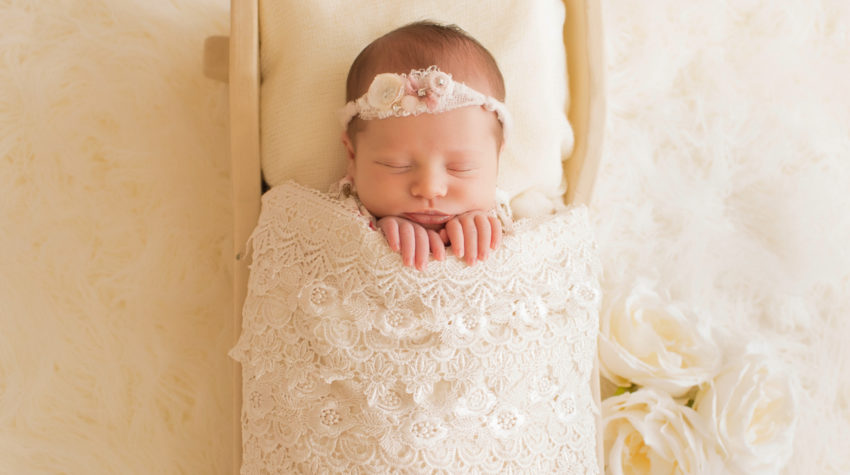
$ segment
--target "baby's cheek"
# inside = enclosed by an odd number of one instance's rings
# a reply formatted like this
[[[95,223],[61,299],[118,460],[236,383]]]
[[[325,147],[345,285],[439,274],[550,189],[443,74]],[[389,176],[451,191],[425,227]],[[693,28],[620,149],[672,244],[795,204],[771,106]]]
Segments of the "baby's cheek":
[[[495,184],[491,184],[486,182],[482,182],[473,187],[470,187],[465,190],[466,195],[465,198],[468,203],[470,203],[469,209],[481,209],[485,210],[493,208],[495,205]]]
[[[394,203],[398,203],[398,197],[394,196],[392,192],[392,188],[384,184],[376,183],[372,183],[370,187],[364,193],[360,193],[360,200],[364,207],[374,216],[379,219],[383,217],[398,214],[394,207]]]

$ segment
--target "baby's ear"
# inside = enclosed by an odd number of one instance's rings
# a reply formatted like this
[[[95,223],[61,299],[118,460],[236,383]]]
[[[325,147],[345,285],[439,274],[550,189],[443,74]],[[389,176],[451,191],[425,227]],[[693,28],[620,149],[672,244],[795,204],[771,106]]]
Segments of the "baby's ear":
[[[347,167],[347,177],[353,180],[355,164],[355,152],[353,144],[346,130],[342,134],[341,140],[346,150],[348,160]]]
[[[497,151],[497,169],[501,163],[503,154],[505,150],[505,140],[501,140]]]
[[[342,143],[346,149],[347,156],[349,160],[353,162],[355,157],[355,153],[354,146],[351,140],[347,131],[343,131],[341,138]]]

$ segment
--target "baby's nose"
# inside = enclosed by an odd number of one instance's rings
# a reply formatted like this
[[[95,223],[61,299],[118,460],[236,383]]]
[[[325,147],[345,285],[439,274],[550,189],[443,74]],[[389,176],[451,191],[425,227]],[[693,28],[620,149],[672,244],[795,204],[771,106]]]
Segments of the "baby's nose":
[[[444,173],[433,170],[423,170],[419,175],[412,187],[412,194],[427,199],[431,199],[445,195],[447,190],[447,181]]]

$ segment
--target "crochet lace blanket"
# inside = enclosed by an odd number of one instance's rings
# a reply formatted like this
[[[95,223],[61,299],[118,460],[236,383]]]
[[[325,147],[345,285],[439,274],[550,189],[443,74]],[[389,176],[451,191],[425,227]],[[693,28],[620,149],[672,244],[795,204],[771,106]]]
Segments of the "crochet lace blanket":
[[[243,367],[243,473],[598,473],[596,421],[598,414],[590,384],[595,361],[598,308],[600,302],[599,265],[585,207],[574,207],[545,219],[520,221],[488,260],[471,267],[452,257],[443,262],[431,262],[425,272],[406,268],[364,217],[339,201],[291,182],[266,192],[258,226],[252,236],[253,258],[241,337],[230,353]]]

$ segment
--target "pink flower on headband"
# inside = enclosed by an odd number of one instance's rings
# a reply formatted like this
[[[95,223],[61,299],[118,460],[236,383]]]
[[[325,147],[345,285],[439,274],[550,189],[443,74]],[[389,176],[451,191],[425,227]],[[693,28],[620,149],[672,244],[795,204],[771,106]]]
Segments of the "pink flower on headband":
[[[420,74],[400,75],[389,73],[380,74],[375,77],[367,93],[367,100],[370,106],[380,109],[396,109],[400,108],[410,113],[417,113],[425,110],[432,112],[439,109],[443,97],[450,94],[453,83],[449,74],[430,68]]]
[[[420,80],[419,76],[411,74],[412,75],[406,76],[405,95],[412,96],[418,96],[418,91],[422,88],[422,84]]]
[[[449,74],[436,70],[430,72],[427,76],[427,84],[429,91],[439,96],[441,96],[451,93],[450,89],[452,84],[452,80]]]
[[[437,110],[440,106],[444,97],[450,94],[453,83],[450,75],[437,70],[429,71],[425,79],[427,85],[425,97],[423,99],[427,106],[429,111]]]

